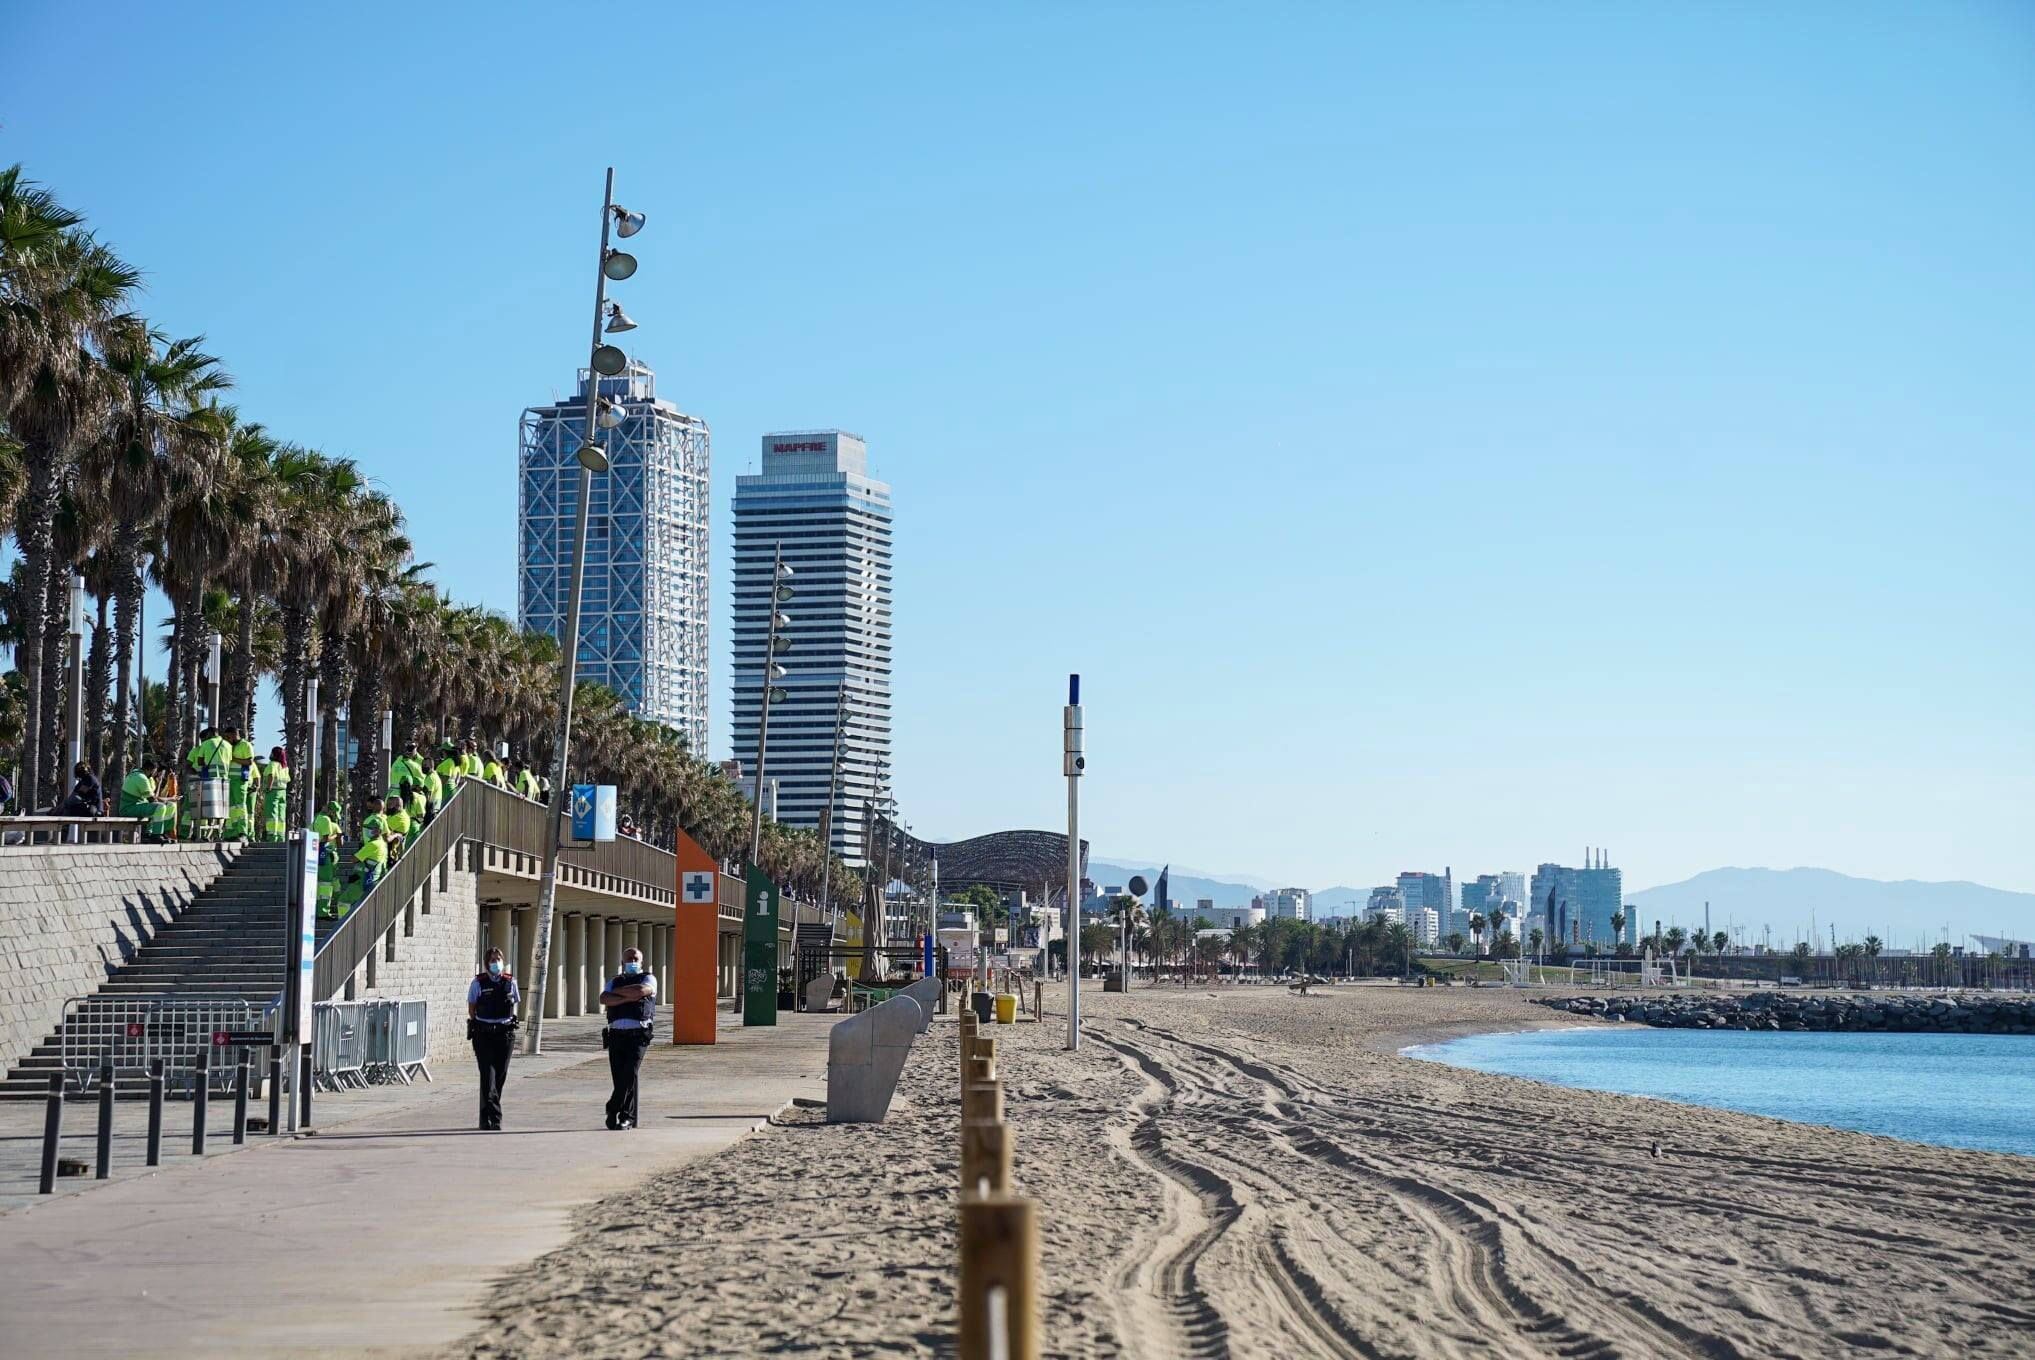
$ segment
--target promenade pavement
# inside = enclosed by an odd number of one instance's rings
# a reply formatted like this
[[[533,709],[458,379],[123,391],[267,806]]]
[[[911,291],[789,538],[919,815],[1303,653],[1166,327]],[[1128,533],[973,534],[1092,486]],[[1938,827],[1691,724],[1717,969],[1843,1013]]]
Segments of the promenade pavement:
[[[143,1105],[121,1102],[115,1180],[66,1184],[64,1195],[33,1195],[41,1106],[20,1106],[0,1119],[0,1334],[6,1355],[405,1355],[429,1352],[467,1333],[488,1285],[567,1240],[573,1211],[653,1174],[726,1147],[796,1099],[823,1099],[830,1016],[782,1014],[777,1027],[748,1029],[726,1013],[714,1047],[654,1046],[644,1061],[640,1129],[614,1134],[601,1127],[609,1078],[596,1018],[546,1022],[546,1055],[513,1061],[502,1133],[476,1132],[476,1072],[467,1052],[439,1056],[432,1084],[317,1097],[315,1136],[268,1138],[253,1134],[241,1151],[190,1158],[188,1108],[178,1103],[161,1168],[142,1168]],[[93,1105],[68,1106],[66,1155],[91,1159]],[[230,1124],[231,1102],[213,1102],[218,1128]]]

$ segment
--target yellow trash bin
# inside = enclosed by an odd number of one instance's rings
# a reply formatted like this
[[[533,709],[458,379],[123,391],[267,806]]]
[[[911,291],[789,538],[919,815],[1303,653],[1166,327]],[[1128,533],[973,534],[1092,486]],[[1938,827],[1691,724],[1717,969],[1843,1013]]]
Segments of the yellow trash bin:
[[[1005,1025],[1014,1024],[1016,1015],[1017,999],[1014,994],[1005,993],[995,996],[995,1007],[996,1023]]]

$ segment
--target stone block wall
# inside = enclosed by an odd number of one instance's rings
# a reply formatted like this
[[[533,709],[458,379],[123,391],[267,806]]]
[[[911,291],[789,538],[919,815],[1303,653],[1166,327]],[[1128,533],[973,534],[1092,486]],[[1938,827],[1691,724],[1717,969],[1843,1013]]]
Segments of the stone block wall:
[[[475,847],[469,842],[450,854],[377,948],[372,965],[364,959],[354,971],[352,989],[344,999],[389,999],[422,998],[429,1002],[429,1061],[435,1065],[465,1058],[466,992],[476,970],[479,929],[479,873],[472,856]]]
[[[12,1068],[57,1027],[66,999],[90,994],[219,877],[236,852],[229,846],[86,845],[0,848],[0,1072]]]

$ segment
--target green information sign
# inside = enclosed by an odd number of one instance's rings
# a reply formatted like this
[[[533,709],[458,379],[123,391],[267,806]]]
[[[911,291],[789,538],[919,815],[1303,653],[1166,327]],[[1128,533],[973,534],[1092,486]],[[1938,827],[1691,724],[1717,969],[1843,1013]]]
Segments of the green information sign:
[[[778,929],[781,912],[780,889],[765,871],[754,865],[745,865],[747,906],[745,912],[743,962],[743,1026],[775,1026],[778,995]]]

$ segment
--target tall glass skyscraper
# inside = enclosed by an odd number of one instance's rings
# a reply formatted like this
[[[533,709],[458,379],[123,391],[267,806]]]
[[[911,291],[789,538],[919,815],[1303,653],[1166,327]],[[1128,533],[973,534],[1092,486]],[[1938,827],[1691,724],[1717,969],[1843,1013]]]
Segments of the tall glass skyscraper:
[[[817,827],[825,807],[835,745],[837,704],[845,687],[842,751],[829,837],[832,848],[851,864],[861,864],[865,823],[890,756],[892,627],[892,512],[890,487],[868,477],[866,443],[855,434],[830,430],[764,435],[760,474],[737,477],[734,501],[732,752],[748,767],[755,759],[760,695],[768,640],[773,560],[780,544],[796,597],[781,608],[791,623],[781,631],[784,700],[771,706],[765,777],[777,787],[778,819],[788,825]]]
[[[615,690],[637,715],[679,730],[695,755],[706,755],[708,660],[708,531],[710,432],[706,424],[656,396],[654,373],[634,361],[623,375],[599,378],[599,398],[621,415],[619,426],[597,432],[611,459],[610,471],[592,477],[577,674]],[[525,410],[520,425],[519,618],[523,627],[561,637],[565,630],[571,561],[588,370],[580,370],[577,394],[569,400]]]

